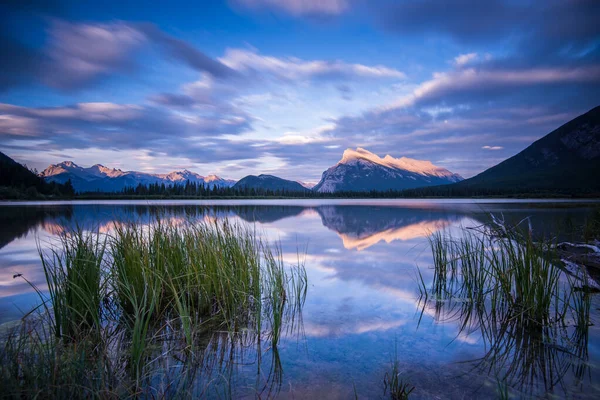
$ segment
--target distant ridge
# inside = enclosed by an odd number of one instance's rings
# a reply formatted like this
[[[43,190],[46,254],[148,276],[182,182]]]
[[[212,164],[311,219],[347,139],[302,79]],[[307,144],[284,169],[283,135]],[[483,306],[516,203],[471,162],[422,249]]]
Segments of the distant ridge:
[[[215,187],[232,187],[236,181],[221,178],[215,175],[204,176],[188,170],[174,171],[167,174],[154,174],[110,168],[100,164],[87,168],[83,168],[71,161],[64,162],[50,166],[39,174],[48,182],[65,183],[68,179],[72,182],[74,189],[78,192],[98,191],[103,192],[117,192],[129,187],[135,187],[141,184],[146,185],[158,183],[168,185],[189,183],[204,184],[210,188]]]
[[[284,179],[271,175],[262,174],[257,176],[253,175],[249,175],[239,180],[233,187],[239,189],[243,188],[273,190],[281,190],[297,192],[309,191],[311,190],[298,183],[299,182]]]

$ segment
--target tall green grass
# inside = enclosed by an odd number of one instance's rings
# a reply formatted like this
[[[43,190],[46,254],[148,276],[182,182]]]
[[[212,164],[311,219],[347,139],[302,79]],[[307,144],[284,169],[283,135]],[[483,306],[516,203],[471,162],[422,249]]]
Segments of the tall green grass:
[[[285,326],[292,325],[299,319],[306,294],[306,273],[302,264],[286,266],[278,246],[274,249],[260,238],[249,226],[228,222],[172,224],[158,219],[151,225],[128,224],[119,226],[109,235],[77,230],[61,237],[57,246],[40,250],[49,296],[37,289],[44,302],[40,313],[28,315],[19,327],[9,334],[0,361],[2,385],[5,397],[102,397],[195,397],[204,395],[211,390],[231,392],[226,379],[253,346],[259,360],[261,341],[268,340],[275,375],[261,383],[261,389],[270,391],[281,382],[281,367],[277,347]]]
[[[421,277],[422,308],[432,308],[436,319],[440,321],[450,320],[458,322],[461,335],[481,335],[486,348],[484,356],[475,363],[480,369],[495,376],[504,383],[530,394],[541,386],[543,391],[557,388],[570,369],[584,369],[587,364],[587,329],[590,317],[590,294],[576,290],[576,284],[586,279],[573,275],[563,268],[554,251],[554,241],[540,237],[536,237],[530,227],[514,226],[494,223],[474,230],[464,230],[457,238],[444,232],[431,235],[430,240],[434,264],[433,281],[429,290]],[[583,377],[581,370],[577,375]]]
[[[54,247],[45,252],[40,249],[40,256],[47,283],[53,317],[51,321],[55,335],[60,338],[65,337],[73,340],[78,335],[100,327],[101,311],[101,303],[105,289],[105,283],[102,278],[102,265],[105,248],[105,242],[97,235],[87,234],[79,230],[60,237],[60,247]]]

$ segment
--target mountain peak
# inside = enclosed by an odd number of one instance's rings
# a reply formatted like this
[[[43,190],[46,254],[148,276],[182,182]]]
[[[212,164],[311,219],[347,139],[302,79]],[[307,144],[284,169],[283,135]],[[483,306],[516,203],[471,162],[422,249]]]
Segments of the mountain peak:
[[[373,158],[380,158],[372,152],[360,147],[355,148],[357,149],[348,148],[345,150],[339,163],[346,163],[354,160],[363,158],[369,160]]]
[[[363,148],[358,147],[356,150],[349,148],[344,151],[342,158],[338,164],[347,164],[357,160],[365,160],[388,168],[399,169],[416,173],[423,175],[445,176],[454,175],[444,168],[436,166],[430,161],[426,160],[419,160],[406,157],[395,158],[388,154],[382,158],[375,154]]]
[[[344,151],[342,158],[337,164],[324,172],[321,181],[315,186],[315,190],[322,192],[331,192],[341,190],[358,191],[402,189],[451,183],[462,180],[461,176],[453,173],[444,168],[434,165],[431,161],[411,159],[407,157],[395,158],[388,154],[382,158],[366,149],[359,147],[355,149],[349,148]]]
[[[79,168],[79,166],[73,162],[71,161],[64,161],[60,163],[55,165],[55,166],[59,166],[73,168]]]
[[[78,165],[71,161],[64,161],[57,164],[52,164],[49,166],[39,174],[42,177],[48,177],[69,172],[75,170],[83,170]]]

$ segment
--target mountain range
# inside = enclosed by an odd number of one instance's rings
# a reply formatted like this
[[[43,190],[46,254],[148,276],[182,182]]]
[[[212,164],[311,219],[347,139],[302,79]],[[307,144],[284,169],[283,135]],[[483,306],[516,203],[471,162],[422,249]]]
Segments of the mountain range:
[[[50,166],[41,172],[40,176],[49,182],[66,183],[69,179],[77,192],[117,192],[126,188],[159,183],[167,185],[190,183],[205,184],[211,189],[213,186],[270,190],[282,190],[294,192],[313,191],[322,193],[344,191],[376,191],[397,190],[452,183],[462,181],[462,177],[427,161],[416,160],[404,157],[397,159],[387,155],[382,158],[362,148],[347,149],[338,163],[325,171],[319,183],[313,187],[305,183],[285,179],[272,175],[262,174],[257,176],[249,175],[237,181],[222,178],[215,175],[204,176],[187,170],[171,172],[167,174],[154,174],[110,168],[97,164],[87,168],[81,167],[71,161],[66,161]]]
[[[134,171],[123,171],[119,169],[109,168],[99,164],[86,168],[81,167],[71,161],[65,161],[55,165],[51,165],[39,174],[48,182],[66,183],[70,179],[74,188],[78,192],[100,191],[105,192],[117,192],[129,187],[135,187],[141,184],[146,185],[159,183],[167,185],[191,183],[204,184],[208,187],[232,187],[236,181],[223,179],[215,175],[203,176],[187,170],[175,171],[165,174],[153,174]]]

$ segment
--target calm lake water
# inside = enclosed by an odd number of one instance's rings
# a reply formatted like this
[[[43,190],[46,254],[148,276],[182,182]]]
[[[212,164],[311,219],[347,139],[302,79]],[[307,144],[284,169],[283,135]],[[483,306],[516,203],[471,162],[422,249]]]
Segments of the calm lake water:
[[[485,223],[490,212],[515,222],[529,216],[535,232],[563,232],[568,240],[569,227],[581,226],[592,205],[574,202],[442,200],[308,201],[135,201],[12,203],[0,203],[0,323],[9,323],[31,309],[39,301],[32,288],[22,279],[13,279],[13,274],[21,274],[43,290],[45,283],[37,246],[46,247],[63,232],[76,226],[110,232],[116,222],[131,221],[144,223],[158,216],[173,222],[198,219],[224,218],[252,225],[266,238],[280,243],[286,262],[295,263],[299,253],[305,261],[309,285],[303,316],[303,336],[289,336],[281,342],[279,351],[283,369],[282,383],[279,394],[280,398],[355,398],[384,398],[383,379],[396,355],[402,375],[415,387],[414,398],[498,398],[497,380],[476,362],[486,353],[486,343],[478,330],[461,331],[459,317],[448,313],[437,313],[419,301],[417,267],[428,285],[433,280],[432,258],[427,235],[441,230],[451,232]],[[537,374],[535,395],[562,398],[600,398],[600,294],[591,299],[591,325],[585,337],[579,337],[576,346],[582,352],[576,355],[558,348],[552,375]],[[530,363],[534,369],[543,362],[537,359],[517,359],[513,363]],[[517,369],[523,365],[507,365]]]

